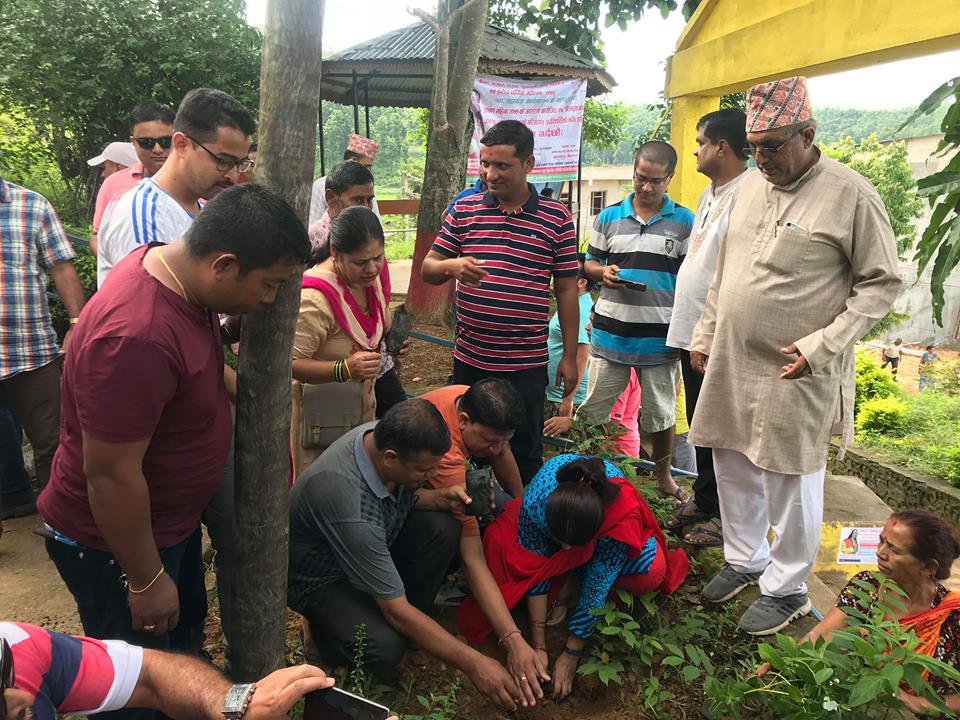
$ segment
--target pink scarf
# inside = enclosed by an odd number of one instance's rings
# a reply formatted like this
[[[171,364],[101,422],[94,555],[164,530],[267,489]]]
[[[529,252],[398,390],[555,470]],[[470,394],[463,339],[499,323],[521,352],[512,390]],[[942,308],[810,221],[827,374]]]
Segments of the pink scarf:
[[[342,279],[334,273],[324,270],[323,273],[330,278],[308,275],[303,276],[302,285],[303,289],[313,289],[322,293],[330,306],[335,321],[361,348],[372,351],[376,351],[384,334],[386,318],[387,297],[382,274],[373,285],[365,289],[367,308],[366,312],[361,308]]]

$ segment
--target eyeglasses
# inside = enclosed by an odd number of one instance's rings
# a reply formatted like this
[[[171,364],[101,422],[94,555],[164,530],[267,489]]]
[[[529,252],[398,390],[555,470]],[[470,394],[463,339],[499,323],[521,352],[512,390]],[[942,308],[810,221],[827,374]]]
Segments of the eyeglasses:
[[[654,188],[662,186],[669,180],[670,176],[655,178],[648,178],[635,174],[633,177],[635,183],[641,187],[648,184]]]
[[[755,145],[750,143],[742,148],[742,152],[748,156],[754,156],[758,151],[767,157],[771,157],[779,153],[791,140],[802,132],[802,129],[796,131],[792,134],[783,142],[777,146],[763,145]]]
[[[143,149],[148,150],[152,150],[155,145],[159,144],[162,149],[167,150],[171,147],[172,141],[172,135],[165,135],[167,136],[153,137],[146,136],[142,137],[133,137],[133,140]]]
[[[250,171],[255,165],[255,161],[247,157],[239,160],[219,155],[212,152],[201,143],[190,136],[186,136],[189,140],[209,154],[216,162],[216,167],[219,172],[226,173],[231,171],[236,167],[239,173],[244,173]]]
[[[7,714],[7,709],[4,690],[8,688],[13,688],[15,680],[14,660],[11,648],[6,639],[0,637],[0,720],[6,720]]]

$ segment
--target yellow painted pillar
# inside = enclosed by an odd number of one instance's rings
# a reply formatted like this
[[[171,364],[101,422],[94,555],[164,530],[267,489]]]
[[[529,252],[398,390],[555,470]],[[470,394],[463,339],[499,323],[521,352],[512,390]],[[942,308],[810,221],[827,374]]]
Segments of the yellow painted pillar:
[[[676,149],[678,156],[678,163],[675,175],[668,191],[671,198],[695,212],[701,193],[709,182],[708,178],[697,172],[696,159],[693,154],[696,149],[696,124],[702,116],[719,108],[720,96],[682,96],[672,100],[670,143]]]

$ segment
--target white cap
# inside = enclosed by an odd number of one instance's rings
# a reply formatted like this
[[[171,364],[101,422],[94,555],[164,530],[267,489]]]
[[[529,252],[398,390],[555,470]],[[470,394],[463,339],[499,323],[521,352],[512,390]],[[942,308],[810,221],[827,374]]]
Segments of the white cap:
[[[93,166],[101,165],[104,161],[109,160],[126,167],[132,166],[138,162],[138,157],[130,142],[123,142],[115,141],[106,145],[101,153],[87,161],[88,165]]]

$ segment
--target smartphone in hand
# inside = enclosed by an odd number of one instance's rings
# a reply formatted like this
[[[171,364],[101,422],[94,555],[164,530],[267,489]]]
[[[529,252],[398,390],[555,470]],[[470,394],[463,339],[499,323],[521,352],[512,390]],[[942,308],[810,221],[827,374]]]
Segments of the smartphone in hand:
[[[625,289],[641,292],[645,292],[647,290],[647,286],[644,283],[634,282],[622,279],[618,277],[617,280],[619,282],[623,285]]]
[[[335,687],[311,692],[306,695],[303,716],[303,720],[387,720],[391,713],[387,707]]]
[[[483,518],[491,514],[490,502],[491,504],[492,471],[490,467],[470,468],[466,474],[466,491],[472,502],[464,509],[464,514],[477,517]]]

